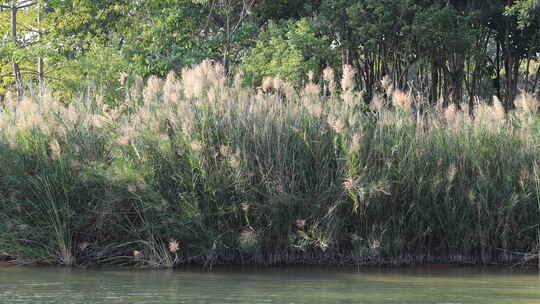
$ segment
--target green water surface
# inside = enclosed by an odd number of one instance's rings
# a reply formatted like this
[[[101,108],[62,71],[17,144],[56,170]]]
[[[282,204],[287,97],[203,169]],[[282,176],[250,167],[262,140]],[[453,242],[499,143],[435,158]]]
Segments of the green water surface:
[[[517,270],[485,268],[450,268],[446,267],[387,269],[301,267],[260,269],[248,268],[217,268],[211,272],[189,269],[169,271],[135,270],[89,270],[52,268],[0,267],[0,304],[23,303],[77,304],[82,303],[102,304],[107,303],[153,303],[234,304],[281,303],[285,304],[384,303],[496,304],[500,303],[533,304],[540,303],[540,273],[536,270]]]

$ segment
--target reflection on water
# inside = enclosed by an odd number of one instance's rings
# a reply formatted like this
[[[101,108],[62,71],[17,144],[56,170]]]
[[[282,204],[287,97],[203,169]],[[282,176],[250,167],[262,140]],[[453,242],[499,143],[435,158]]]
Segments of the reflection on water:
[[[191,303],[196,304],[259,303],[308,304],[357,303],[446,303],[495,304],[499,303],[540,304],[540,274],[533,270],[516,270],[484,268],[411,268],[383,270],[379,269],[367,269],[304,267],[260,269],[247,268],[218,268],[211,272],[192,270],[159,271],[141,270],[86,270],[55,268],[0,267],[0,304],[21,303],[55,303],[91,304],[114,303]]]

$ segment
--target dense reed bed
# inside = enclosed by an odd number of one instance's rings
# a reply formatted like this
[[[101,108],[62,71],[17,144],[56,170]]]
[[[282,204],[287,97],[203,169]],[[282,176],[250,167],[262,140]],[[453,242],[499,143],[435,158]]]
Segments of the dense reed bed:
[[[292,263],[356,264],[456,262],[460,263],[512,263],[529,259],[540,250],[540,123],[537,100],[525,94],[515,100],[516,108],[506,113],[499,102],[477,100],[473,106],[427,106],[420,98],[384,84],[385,90],[366,107],[361,92],[355,91],[350,70],[343,78],[338,93],[332,70],[326,70],[321,85],[310,82],[300,91],[277,79],[266,79],[259,90],[242,88],[238,79],[227,79],[220,64],[206,63],[183,71],[180,80],[171,72],[165,81],[152,77],[144,84],[140,79],[126,82],[125,99],[110,107],[91,94],[64,106],[49,96],[6,102],[0,112],[0,256],[18,263],[47,263],[69,265],[123,264],[165,267],[195,262],[210,267],[217,263],[287,264]]]

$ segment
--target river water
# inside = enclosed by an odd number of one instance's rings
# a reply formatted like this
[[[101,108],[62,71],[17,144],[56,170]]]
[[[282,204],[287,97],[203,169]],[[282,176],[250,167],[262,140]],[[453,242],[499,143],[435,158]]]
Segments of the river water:
[[[174,270],[128,270],[124,269],[92,270],[53,268],[0,267],[0,304],[18,303],[77,304],[143,303],[236,304],[280,303],[287,304],[401,303],[420,304],[426,303],[455,304],[459,303],[468,304],[540,304],[540,275],[538,270],[512,270],[501,268],[466,268],[458,267],[406,268],[395,269],[298,267],[288,268],[217,268],[210,272],[192,269]]]

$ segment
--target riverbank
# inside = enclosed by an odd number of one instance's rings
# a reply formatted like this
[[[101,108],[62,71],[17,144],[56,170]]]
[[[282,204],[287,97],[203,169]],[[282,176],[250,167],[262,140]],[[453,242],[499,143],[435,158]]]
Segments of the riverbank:
[[[130,263],[129,257],[123,257],[124,263],[120,264],[106,264],[102,265],[89,261],[79,260],[77,264],[69,265],[78,268],[98,269],[103,266],[107,267],[115,265],[130,268],[171,268],[194,267],[194,269],[203,268],[207,270],[212,270],[217,267],[255,266],[264,268],[273,267],[286,267],[305,266],[328,267],[377,267],[390,268],[413,267],[444,268],[467,267],[481,267],[485,266],[530,269],[540,269],[540,260],[537,255],[524,254],[502,255],[495,256],[483,261],[474,256],[466,257],[457,255],[448,257],[410,256],[398,258],[372,258],[366,257],[360,258],[350,255],[322,255],[318,256],[303,254],[286,254],[267,257],[253,256],[218,257],[211,265],[205,264],[205,260],[194,258],[182,260],[177,260],[175,264],[158,266],[147,263],[141,259],[133,258]],[[0,267],[13,267],[20,266],[43,267],[52,263],[42,263],[38,261],[22,261],[14,257],[7,257],[0,261]]]
[[[126,88],[126,98],[115,105],[104,105],[99,97],[92,95],[65,106],[50,96],[7,102],[0,116],[0,250],[18,261],[67,265],[135,265],[153,267],[172,267],[185,264],[199,264],[208,267],[217,264],[375,264],[468,263],[478,264],[515,263],[516,253],[538,253],[540,213],[540,123],[537,99],[524,94],[515,101],[516,109],[506,112],[497,100],[455,106],[429,105],[419,97],[388,87],[367,106],[361,91],[336,92],[310,82],[300,91],[279,80],[267,80],[264,90],[256,92],[228,82],[218,64],[206,64],[183,71],[181,80],[172,74],[164,81],[151,77],[145,85],[139,79]]]

